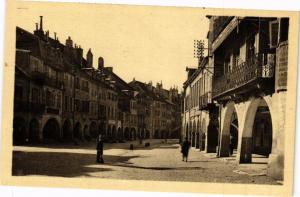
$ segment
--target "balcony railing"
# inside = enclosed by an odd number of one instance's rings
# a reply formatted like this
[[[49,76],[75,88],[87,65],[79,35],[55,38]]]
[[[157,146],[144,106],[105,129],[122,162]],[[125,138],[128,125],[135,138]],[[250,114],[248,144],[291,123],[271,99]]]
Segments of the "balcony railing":
[[[47,85],[55,88],[62,89],[63,87],[63,81],[58,80],[54,78],[51,78],[46,75],[46,73],[38,71],[33,71],[31,74],[32,78],[37,84],[42,85]]]
[[[47,112],[49,114],[53,114],[58,115],[60,111],[59,109],[55,108],[47,107],[46,113]]]
[[[39,85],[44,85],[46,76],[46,74],[42,72],[38,71],[33,71],[31,74],[33,81],[37,83]]]
[[[257,80],[257,82],[261,79],[269,79],[273,78],[274,74],[274,65],[271,61],[263,66],[262,61],[262,54],[257,54],[250,58],[249,58],[244,62],[236,66],[230,71],[220,77],[214,79],[213,84],[213,98],[216,98],[229,92],[237,89],[241,87]]]
[[[47,85],[58,89],[62,89],[63,87],[63,82],[53,78],[47,77],[45,77],[45,85]]]
[[[201,109],[205,109],[209,106],[208,105],[212,103],[211,94],[211,92],[208,92],[204,94],[199,97],[199,108]]]

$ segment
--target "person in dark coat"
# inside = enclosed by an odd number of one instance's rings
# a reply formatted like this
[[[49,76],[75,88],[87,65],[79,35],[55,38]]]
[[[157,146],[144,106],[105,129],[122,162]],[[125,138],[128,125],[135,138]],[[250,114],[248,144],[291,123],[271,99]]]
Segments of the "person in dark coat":
[[[100,134],[97,140],[97,163],[104,163],[103,156],[103,139],[101,134]]]
[[[189,150],[190,149],[191,143],[189,142],[187,137],[185,137],[185,139],[183,143],[182,144],[181,149],[182,157],[182,161],[186,160],[187,163]]]

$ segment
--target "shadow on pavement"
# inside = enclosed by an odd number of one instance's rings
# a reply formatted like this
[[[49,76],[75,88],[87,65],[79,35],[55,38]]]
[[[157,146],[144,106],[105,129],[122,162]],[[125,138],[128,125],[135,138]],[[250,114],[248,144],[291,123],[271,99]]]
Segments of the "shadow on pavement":
[[[176,167],[178,168],[170,167],[153,167],[141,166],[129,165],[113,164],[111,166],[123,167],[130,168],[142,169],[149,170],[160,170],[158,171],[163,170],[203,170],[206,168],[200,167]]]
[[[93,172],[108,171],[112,171],[114,169],[103,167],[99,164],[99,168],[96,162],[96,155],[94,154],[73,153],[51,152],[33,152],[13,151],[12,174],[14,176],[37,175],[55,176],[70,177],[86,176],[90,176],[87,174]],[[138,156],[118,156],[104,155],[104,161],[111,163],[126,162],[131,159]],[[96,165],[95,167],[91,167],[88,165]]]
[[[213,161],[206,160],[200,161],[195,161],[191,160],[193,161],[189,161],[187,162],[193,163],[197,163],[210,162],[215,162]]]

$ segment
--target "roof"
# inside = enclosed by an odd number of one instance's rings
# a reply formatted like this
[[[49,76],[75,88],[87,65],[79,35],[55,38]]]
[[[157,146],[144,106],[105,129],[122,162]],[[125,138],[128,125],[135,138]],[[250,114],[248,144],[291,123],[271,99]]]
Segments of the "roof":
[[[201,61],[200,65],[195,71],[184,83],[184,88],[188,85],[192,83],[194,80],[206,66],[208,63],[208,58],[207,56]]]

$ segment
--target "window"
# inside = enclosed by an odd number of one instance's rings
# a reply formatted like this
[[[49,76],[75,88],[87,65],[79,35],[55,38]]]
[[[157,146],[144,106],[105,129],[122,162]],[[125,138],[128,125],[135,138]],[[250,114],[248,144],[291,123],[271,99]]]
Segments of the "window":
[[[69,99],[69,107],[68,107],[71,112],[71,108],[73,112],[74,109],[73,106],[73,100],[70,96]]]
[[[78,111],[76,112],[80,111],[80,104],[79,100],[75,99],[75,111]]]
[[[57,103],[57,108],[60,108],[61,106],[61,95],[59,94],[58,93],[57,98],[56,105]]]
[[[289,18],[281,18],[280,21],[280,36],[279,40],[280,42],[287,41],[288,39],[289,22]]]
[[[67,96],[65,96],[64,101],[65,99],[64,106],[65,111],[68,111],[69,101]]]
[[[39,89],[37,88],[32,88],[32,92],[31,101],[34,103],[39,103]]]
[[[75,88],[79,89],[80,87],[80,82],[78,77],[76,77],[75,80]]]

